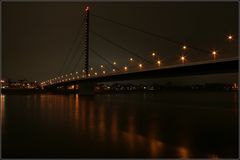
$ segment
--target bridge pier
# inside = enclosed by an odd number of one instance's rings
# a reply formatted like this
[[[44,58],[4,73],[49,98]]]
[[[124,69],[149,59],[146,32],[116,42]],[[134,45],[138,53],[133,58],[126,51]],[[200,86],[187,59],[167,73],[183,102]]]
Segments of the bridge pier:
[[[81,95],[87,96],[94,95],[95,87],[95,83],[90,81],[86,81],[84,82],[80,82],[78,85],[78,89],[76,89],[76,93],[80,94]]]

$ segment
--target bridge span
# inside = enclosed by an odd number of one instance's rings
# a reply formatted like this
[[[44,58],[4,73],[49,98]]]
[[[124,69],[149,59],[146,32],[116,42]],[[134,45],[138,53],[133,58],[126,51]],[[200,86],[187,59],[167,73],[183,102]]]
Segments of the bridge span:
[[[211,60],[203,62],[198,62],[186,64],[175,65],[163,67],[156,69],[152,69],[134,72],[129,72],[117,74],[111,74],[103,76],[95,76],[73,80],[72,80],[65,82],[56,83],[47,85],[43,88],[48,89],[52,89],[63,86],[77,85],[81,86],[83,86],[78,89],[88,90],[88,88],[94,88],[95,83],[103,82],[124,81],[129,80],[152,79],[156,78],[173,77],[179,77],[195,75],[217,74],[226,73],[238,73],[238,69],[239,61],[238,57],[237,57],[232,58],[219,60]]]

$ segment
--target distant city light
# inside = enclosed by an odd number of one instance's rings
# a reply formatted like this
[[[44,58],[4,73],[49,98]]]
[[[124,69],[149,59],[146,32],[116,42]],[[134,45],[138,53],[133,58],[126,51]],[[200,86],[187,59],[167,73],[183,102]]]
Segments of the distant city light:
[[[132,62],[133,60],[133,58],[128,59]]]
[[[127,65],[126,67],[125,65],[124,70],[127,71],[128,69]]]
[[[113,65],[116,65],[116,62],[114,60]]]
[[[99,67],[103,68],[105,66],[102,65]]]
[[[93,69],[91,66],[90,70],[92,71]]]
[[[159,59],[157,62],[157,65],[161,66],[159,65],[161,65],[161,61]]]
[[[90,6],[86,6],[85,11],[88,12],[90,8],[88,7]]]
[[[75,73],[78,74],[78,72]]]
[[[140,69],[144,66],[141,64],[138,65]]]
[[[117,70],[114,69],[111,71],[115,72]]]
[[[93,73],[97,76],[97,72]]]
[[[86,70],[82,70],[83,74],[85,71]]]
[[[157,55],[154,53],[152,53],[152,56],[155,57]]]
[[[107,71],[103,71],[103,74],[107,73],[105,72]]]

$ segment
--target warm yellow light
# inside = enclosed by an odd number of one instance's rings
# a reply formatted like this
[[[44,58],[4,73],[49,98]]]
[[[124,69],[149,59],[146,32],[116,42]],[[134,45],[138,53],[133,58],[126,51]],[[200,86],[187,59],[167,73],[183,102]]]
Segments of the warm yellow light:
[[[185,59],[185,57],[183,56],[181,56],[181,60],[184,61]]]
[[[184,44],[182,47],[183,50],[186,50],[187,48],[186,44],[185,46]]]
[[[233,36],[232,35],[228,35],[227,39],[230,40],[234,39],[233,38]]]
[[[154,53],[152,53],[152,56],[155,57],[157,55]]]
[[[93,73],[96,75],[97,75],[97,72]]]
[[[105,66],[102,65],[99,67],[103,68]]]
[[[91,75],[89,72],[88,74],[89,78]]]
[[[103,74],[107,73],[105,72],[107,71],[103,71]]]
[[[133,58],[128,59],[132,62],[133,60]]]
[[[157,62],[158,65],[161,65],[161,61],[159,59]]]
[[[93,69],[91,66],[90,70],[92,71]]]
[[[114,72],[117,70],[113,69],[113,73]]]
[[[75,73],[78,74],[78,72]]]
[[[113,65],[116,65],[116,62],[114,60]]]
[[[143,66],[142,64],[139,64],[139,65],[140,70]]]
[[[218,53],[214,50],[213,52],[212,50],[212,54],[215,55]]]
[[[128,67],[126,66],[125,65],[124,70],[127,71]]]

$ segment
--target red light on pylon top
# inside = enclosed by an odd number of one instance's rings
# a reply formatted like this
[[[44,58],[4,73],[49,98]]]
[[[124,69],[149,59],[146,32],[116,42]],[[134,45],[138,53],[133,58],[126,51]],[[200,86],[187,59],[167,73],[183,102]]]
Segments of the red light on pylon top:
[[[85,11],[88,12],[90,8],[88,7],[90,6],[86,6]]]

